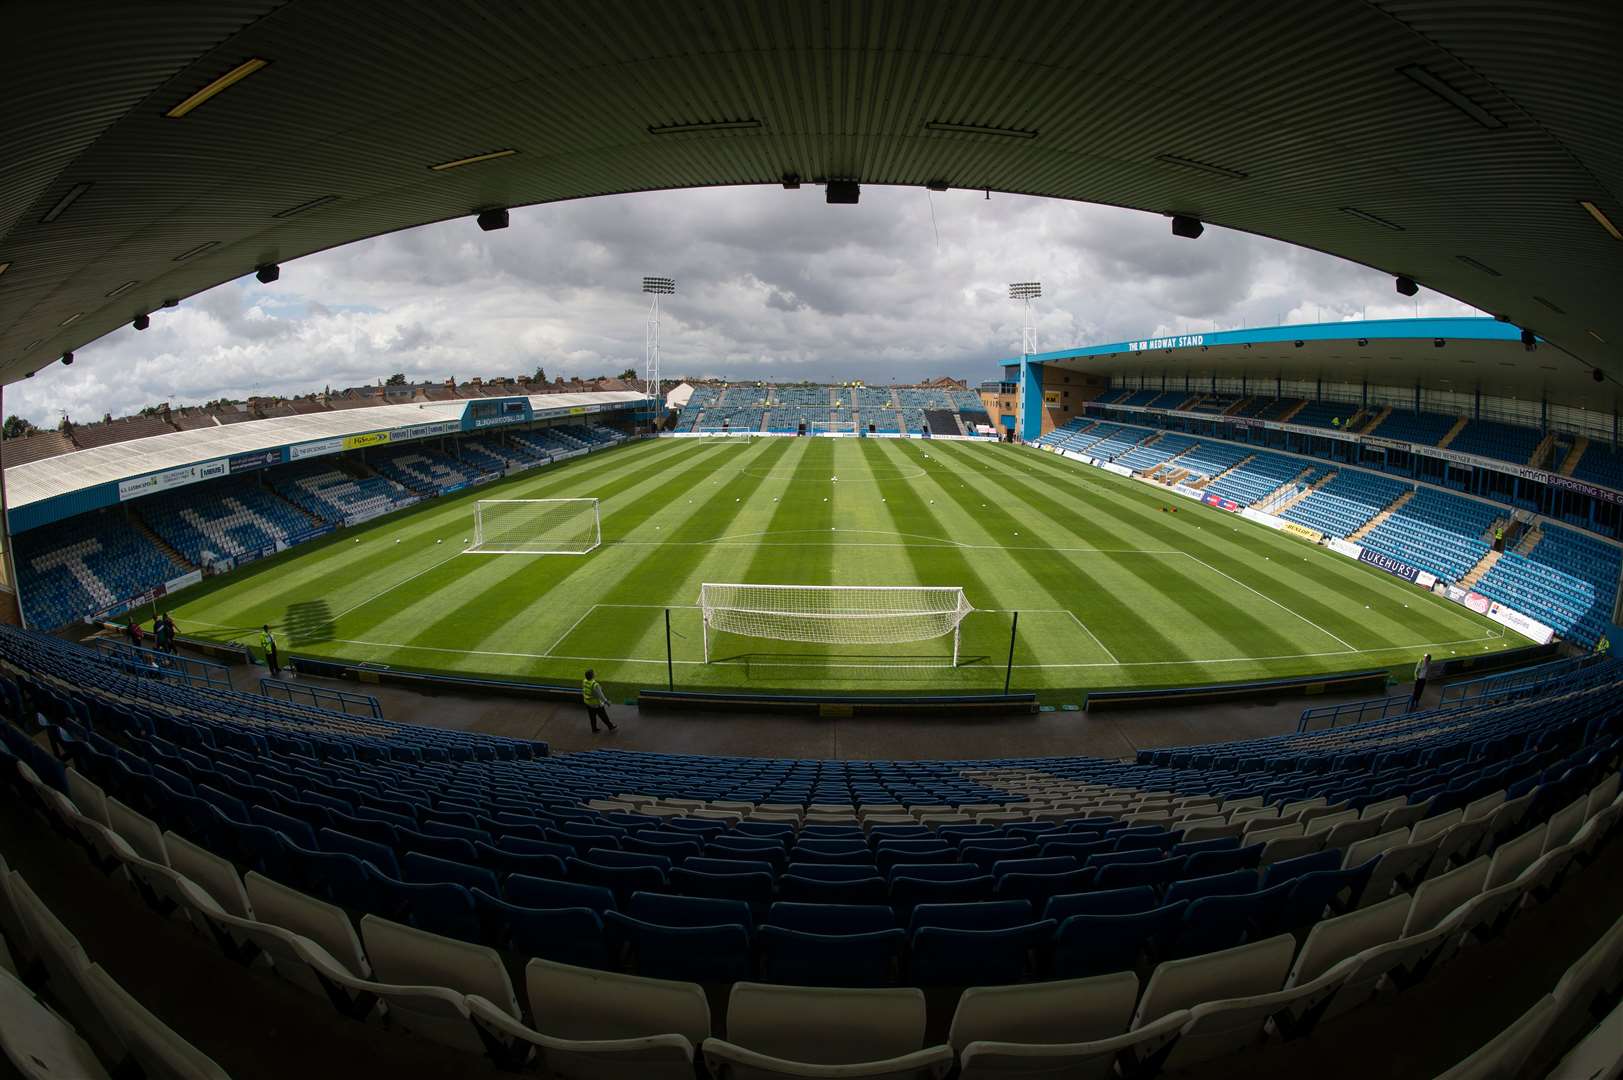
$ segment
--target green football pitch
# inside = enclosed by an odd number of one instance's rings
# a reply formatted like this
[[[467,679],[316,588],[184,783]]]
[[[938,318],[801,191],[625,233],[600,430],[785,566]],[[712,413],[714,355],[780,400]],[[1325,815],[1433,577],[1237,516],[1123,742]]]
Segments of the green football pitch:
[[[978,692],[1003,688],[1013,614],[1018,611],[1011,685],[1065,703],[1087,689],[1188,684],[1412,665],[1423,651],[1444,658],[1510,648],[1526,642],[1486,619],[1376,570],[1233,515],[1045,453],[1006,445],[891,439],[720,438],[641,441],[433,501],[225,574],[176,597],[171,609],[183,634],[256,644],[261,623],[275,627],[284,653],[486,677],[576,683],[588,665],[615,689],[667,685],[666,611],[676,687],[866,692]],[[964,618],[959,663],[952,665],[951,637],[895,645],[813,645],[712,633],[710,661],[704,659],[697,599],[704,582],[822,585],[960,585],[976,610]],[[586,556],[463,553],[472,537],[476,499],[599,498],[603,544]]]

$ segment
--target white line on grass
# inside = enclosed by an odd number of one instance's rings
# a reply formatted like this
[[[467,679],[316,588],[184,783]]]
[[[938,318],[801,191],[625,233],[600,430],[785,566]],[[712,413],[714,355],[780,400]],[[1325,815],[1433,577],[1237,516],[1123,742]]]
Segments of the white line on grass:
[[[424,569],[337,613],[329,618],[330,622],[336,624],[340,619],[358,609],[365,606],[413,580],[450,561],[461,554],[460,550],[445,558],[437,561]]]
[[[1358,652],[1364,650],[1358,650],[1348,642],[1328,630],[1313,620],[1213,566],[1193,554],[1185,552],[1186,556],[1212,572],[1217,574],[1301,620],[1305,622],[1342,645],[1349,651]]]
[[[1118,658],[1106,647],[1102,641],[1074,612],[1064,609],[1081,628],[1115,664],[1120,664]]]
[[[1065,663],[1029,663],[1012,665],[1020,669],[1082,669],[1120,667],[1194,666],[1242,663],[1256,663],[1350,655],[1376,655],[1464,644],[1472,644],[1495,639],[1486,637],[1386,647],[1368,650],[1353,649],[1259,657],[1238,657],[1202,659]],[[463,655],[596,663],[667,664],[666,658],[645,658],[565,655],[508,651],[473,650],[334,638],[338,642],[378,648]],[[831,658],[800,661],[746,660],[721,661],[673,660],[674,664],[688,666],[744,666],[878,670],[901,668],[951,668],[951,663],[852,663]],[[959,664],[959,670],[970,666]]]
[[[542,655],[549,655],[587,618],[596,610],[599,605],[594,604],[578,617],[569,627]]]

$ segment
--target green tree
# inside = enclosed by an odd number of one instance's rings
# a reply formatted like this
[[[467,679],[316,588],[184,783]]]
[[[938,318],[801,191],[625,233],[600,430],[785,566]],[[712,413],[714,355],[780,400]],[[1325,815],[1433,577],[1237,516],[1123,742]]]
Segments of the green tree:
[[[6,417],[3,427],[3,438],[10,439],[24,437],[33,433],[37,430],[33,424],[21,417],[14,414]]]
[[[533,380],[536,383],[545,383],[548,381],[543,367],[538,365]]]
[[[634,381],[637,377],[636,369],[628,367],[617,377],[623,381]]]
[[[386,379],[386,385],[393,386],[406,385],[407,381],[407,376],[403,373],[395,373]]]

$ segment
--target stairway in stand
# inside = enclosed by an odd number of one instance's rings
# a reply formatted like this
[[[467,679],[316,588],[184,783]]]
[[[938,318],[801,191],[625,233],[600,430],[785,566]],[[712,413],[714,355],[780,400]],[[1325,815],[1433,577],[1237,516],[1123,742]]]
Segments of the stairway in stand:
[[[1469,422],[1468,418],[1462,416],[1457,419],[1453,427],[1441,438],[1437,444],[1438,448],[1447,448],[1451,443],[1467,425]]]
[[[1457,584],[1460,588],[1471,589],[1501,558],[1501,552],[1491,550],[1463,576]]]
[[[1560,474],[1564,476],[1571,476],[1589,445],[1588,437],[1579,435],[1576,439],[1572,449],[1564,460],[1560,469]]]
[[[1410,490],[1402,493],[1349,535],[1347,539],[1352,542],[1356,542],[1364,536],[1376,529],[1404,505],[1414,497],[1414,491]]]
[[[1209,484],[1233,471],[1241,468],[1255,459],[1256,455],[1252,454],[1247,456],[1232,466],[1212,476],[1194,481],[1190,486],[1200,489],[1206,488]]]
[[[1528,467],[1541,469],[1545,469],[1553,454],[1555,445],[1554,432],[1546,434],[1525,463]]]
[[[1373,434],[1393,411],[1390,406],[1382,406],[1379,412],[1375,414],[1374,420],[1359,431],[1360,434],[1367,435]]]
[[[1289,509],[1326,484],[1339,473],[1333,470],[1277,507],[1271,512],[1277,516],[1283,514]]]
[[[1287,488],[1294,488],[1317,468],[1310,465],[1305,467],[1295,476],[1281,484],[1251,505],[1259,507],[1265,507],[1273,499],[1277,497]]]
[[[1543,535],[1541,523],[1535,522],[1522,536],[1513,550],[1518,554],[1524,556],[1530,555],[1542,539]]]
[[[188,572],[197,568],[143,521],[137,512],[132,510],[127,519],[134,529],[184,572]]]
[[[1278,422],[1290,422],[1294,416],[1304,408],[1307,404],[1306,399],[1300,399],[1298,402],[1278,418]]]

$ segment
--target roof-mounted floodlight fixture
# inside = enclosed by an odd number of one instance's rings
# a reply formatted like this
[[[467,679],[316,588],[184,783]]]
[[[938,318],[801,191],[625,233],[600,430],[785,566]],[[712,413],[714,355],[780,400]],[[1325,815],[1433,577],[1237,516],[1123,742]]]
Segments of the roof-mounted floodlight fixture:
[[[677,289],[673,278],[646,276],[642,280],[642,292],[663,295],[673,295]]]
[[[1038,298],[1042,295],[1042,287],[1040,282],[1022,282],[1009,284],[1009,298],[1016,300],[1026,300]]]

